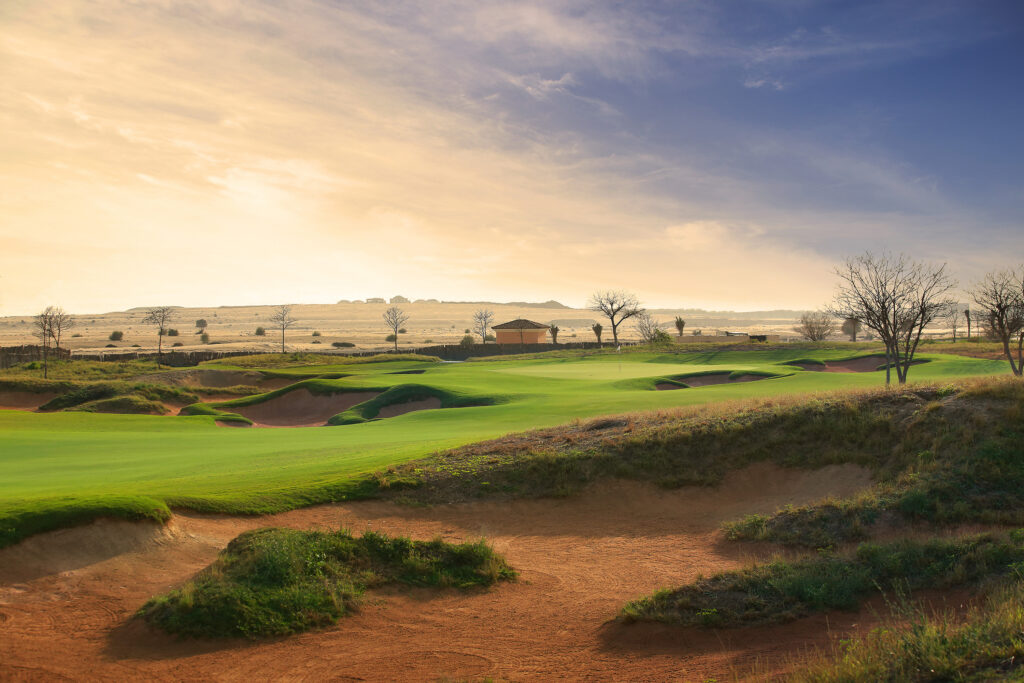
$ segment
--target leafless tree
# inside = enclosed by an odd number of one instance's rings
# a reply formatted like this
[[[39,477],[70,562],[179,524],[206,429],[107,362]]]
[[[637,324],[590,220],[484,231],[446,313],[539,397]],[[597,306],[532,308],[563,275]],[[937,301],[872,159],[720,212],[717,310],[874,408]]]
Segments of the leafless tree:
[[[592,326],[592,330],[597,338],[597,342],[600,347],[601,344],[601,338],[603,327],[600,323],[594,323]]]
[[[146,316],[142,320],[143,324],[151,324],[157,326],[158,330],[158,369],[162,363],[162,338],[166,334],[168,327],[174,316],[174,309],[169,306],[161,306],[148,309]]]
[[[841,332],[849,336],[851,342],[856,342],[858,334],[861,328],[861,322],[855,318],[846,318],[842,324],[841,328]]]
[[[799,323],[792,329],[797,333],[807,340],[813,342],[825,341],[835,330],[835,322],[834,318],[830,313],[821,311],[803,313],[801,317]]]
[[[891,383],[891,369],[895,369],[899,383],[904,384],[924,329],[942,315],[952,302],[948,295],[956,283],[947,275],[945,264],[938,266],[911,260],[904,255],[895,256],[888,254],[875,255],[867,252],[860,256],[850,258],[835,270],[840,282],[830,313],[837,317],[855,317],[879,336],[886,349],[886,384]]]
[[[75,324],[75,320],[73,316],[59,307],[52,307],[52,314],[51,335],[55,343],[55,348],[59,350],[63,334],[73,328]]]
[[[473,313],[472,318],[474,331],[481,336],[482,342],[486,344],[487,338],[487,332],[494,320],[494,314],[491,310],[485,309],[479,309]]]
[[[682,337],[684,333],[686,322],[682,317],[676,315],[674,322],[675,327],[677,330],[679,337]]]
[[[961,320],[962,313],[961,304],[958,302],[954,302],[945,313],[945,320],[951,329],[952,335],[952,342],[955,343],[957,338],[957,333]]]
[[[48,360],[50,343],[53,337],[53,320],[56,307],[49,306],[40,313],[34,316],[33,325],[35,329],[35,336],[39,338],[43,353],[43,374],[44,378],[48,378]]]
[[[971,293],[974,302],[980,310],[987,332],[1001,343],[1014,375],[1021,376],[1024,372],[1024,266],[1017,270],[1006,270],[988,273],[975,287]],[[1016,359],[1011,349],[1011,343],[1016,343]]]
[[[626,320],[643,312],[635,295],[621,290],[597,291],[590,299],[590,310],[604,314],[609,320],[613,334],[613,344],[618,345],[618,338],[617,333],[619,325]]]
[[[299,321],[291,315],[293,305],[278,305],[267,319],[270,323],[280,330],[281,336],[281,353],[285,353],[285,331]]]
[[[653,343],[661,340],[666,337],[670,338],[662,328],[661,324],[656,321],[652,315],[645,311],[642,311],[635,316],[635,329],[642,340],[646,343]]]
[[[386,324],[392,331],[395,351],[398,352],[398,337],[399,331],[410,318],[402,309],[397,306],[391,306],[385,310],[382,316]]]

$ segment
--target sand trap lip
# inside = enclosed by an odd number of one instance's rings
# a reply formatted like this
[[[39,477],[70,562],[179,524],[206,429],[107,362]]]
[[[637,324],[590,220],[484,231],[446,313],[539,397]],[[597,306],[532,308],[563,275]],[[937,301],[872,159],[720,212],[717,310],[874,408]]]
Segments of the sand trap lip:
[[[741,383],[769,379],[770,376],[751,374],[742,374],[734,377],[728,372],[701,375],[683,376],[673,379],[687,385],[691,388],[723,384]],[[660,382],[655,385],[656,390],[673,390],[687,388],[668,382]]]
[[[377,417],[382,418],[390,418],[421,410],[439,409],[442,407],[441,400],[435,397],[429,397],[423,399],[392,404],[382,407],[378,413]]]
[[[317,395],[304,388],[300,388],[249,406],[223,406],[223,411],[239,414],[251,420],[258,426],[289,427],[318,426],[324,425],[328,419],[361,403],[376,397],[381,392],[369,391],[349,391],[326,395]]]
[[[872,372],[884,370],[885,357],[877,355],[867,356],[844,360],[826,360],[824,365],[813,363],[803,363],[799,362],[787,363],[787,365],[799,367],[804,370],[819,372],[846,373],[857,372],[857,373]],[[926,364],[927,360],[913,360],[910,365]]]
[[[34,411],[60,394],[55,392],[48,392],[0,391],[0,410],[23,410]]]

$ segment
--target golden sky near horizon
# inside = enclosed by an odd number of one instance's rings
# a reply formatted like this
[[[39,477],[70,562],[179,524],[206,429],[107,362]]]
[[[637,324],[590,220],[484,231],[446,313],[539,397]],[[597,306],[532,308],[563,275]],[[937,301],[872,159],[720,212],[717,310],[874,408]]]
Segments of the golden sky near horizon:
[[[834,258],[803,238],[822,220],[814,211],[780,210],[764,188],[680,153],[662,157],[657,145],[645,144],[634,117],[583,91],[585,74],[617,84],[653,78],[657,68],[637,44],[649,27],[514,3],[443,3],[410,16],[354,3],[210,1],[14,2],[0,7],[0,182],[0,315],[27,314],[53,303],[78,313],[159,304],[190,305],[309,303],[392,295],[453,300],[559,300],[578,307],[595,289],[627,288],[652,306],[749,309],[818,306],[829,299]],[[832,210],[827,219],[856,231],[864,217]],[[658,180],[670,176],[680,192]]]

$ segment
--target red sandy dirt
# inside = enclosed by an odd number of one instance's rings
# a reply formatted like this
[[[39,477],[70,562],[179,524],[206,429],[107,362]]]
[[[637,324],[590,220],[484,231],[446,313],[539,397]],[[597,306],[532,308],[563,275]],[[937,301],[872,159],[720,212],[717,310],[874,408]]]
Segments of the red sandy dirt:
[[[438,409],[441,408],[441,402],[439,398],[433,397],[429,397],[424,399],[393,404],[382,407],[378,413],[377,417],[382,418],[387,418],[399,416],[411,412],[422,410]]]
[[[826,361],[824,366],[811,363],[790,363],[805,370],[821,372],[846,373],[853,372],[875,372],[886,363],[884,356],[867,356],[848,360],[838,361]],[[911,365],[916,365],[925,362],[920,360],[911,361]]]
[[[624,602],[650,592],[767,557],[765,548],[724,543],[717,527],[721,521],[832,495],[850,495],[871,482],[866,471],[847,464],[809,472],[759,464],[730,475],[719,489],[687,488],[669,492],[636,482],[603,482],[572,498],[560,500],[485,502],[416,509],[378,501],[318,506],[258,519],[178,514],[168,527],[112,521],[38,536],[0,552],[0,679],[11,680],[436,680],[442,678],[637,680],[731,680],[734,674],[760,677],[791,666],[812,647],[827,647],[831,637],[862,630],[875,622],[866,613],[821,615],[780,627],[706,631],[612,621]],[[212,561],[228,541],[244,530],[265,526],[370,529],[422,539],[469,540],[483,536],[520,571],[520,580],[480,592],[391,591],[372,595],[360,611],[326,630],[263,642],[178,640],[130,617],[148,598],[177,586]]]
[[[0,392],[0,410],[23,410],[34,411],[60,394],[52,392],[37,393],[33,392],[10,391]]]
[[[303,388],[294,390],[260,403],[244,407],[225,406],[225,410],[245,416],[254,422],[258,426],[291,427],[320,426],[325,424],[328,419],[358,404],[378,396],[380,392],[358,391],[343,392],[327,395],[316,395]]]
[[[678,381],[685,383],[691,388],[714,385],[747,382],[768,379],[767,376],[751,374],[743,374],[731,379],[731,373],[715,373],[711,374],[678,378]],[[685,388],[674,384],[666,382],[656,384],[656,389],[661,390],[672,390]]]

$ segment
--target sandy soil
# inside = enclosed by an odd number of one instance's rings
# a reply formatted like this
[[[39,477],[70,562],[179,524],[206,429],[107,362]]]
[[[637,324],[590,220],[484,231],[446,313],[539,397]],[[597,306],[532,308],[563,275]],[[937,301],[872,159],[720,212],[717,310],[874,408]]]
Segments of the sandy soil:
[[[380,392],[361,391],[357,392],[345,392],[328,395],[316,395],[304,389],[297,389],[255,405],[240,407],[228,407],[229,412],[240,414],[255,422],[257,426],[292,427],[324,425],[329,418],[358,404],[376,397]]]
[[[763,375],[748,374],[740,375],[734,378],[730,378],[731,373],[714,373],[711,374],[680,378],[680,381],[688,385],[692,388],[712,385],[747,382],[769,379]],[[668,382],[665,382],[656,384],[656,389],[661,390],[672,390],[685,388]]]
[[[38,393],[34,392],[9,391],[0,391],[0,410],[36,410],[42,405],[48,402],[60,394],[53,392]]]
[[[867,356],[850,360],[836,361],[826,361],[825,366],[808,363],[791,363],[805,370],[823,372],[843,373],[858,372],[875,372],[886,362],[884,356]],[[911,365],[917,365],[926,362],[922,360],[911,361]]]
[[[435,397],[428,397],[430,398],[388,405],[380,409],[377,417],[384,418],[388,418],[397,416],[416,411],[441,408],[441,400]]]
[[[634,482],[605,482],[571,499],[477,503],[418,509],[373,502],[319,506],[263,518],[245,518],[178,515],[168,527],[110,522],[40,536],[0,553],[0,678],[11,680],[269,680],[428,680],[488,677],[518,680],[586,679],[593,680],[731,680],[733,673],[761,675],[790,665],[810,648],[871,624],[868,613],[820,615],[782,627],[710,632],[613,621],[623,602],[661,587],[675,585],[764,556],[764,549],[724,543],[716,527],[723,520],[834,495],[848,495],[870,483],[867,472],[853,466],[833,466],[809,473],[760,464],[730,475],[720,489],[683,489],[669,492]],[[323,631],[261,643],[179,641],[130,618],[147,597],[178,585],[215,558],[217,551],[242,530],[271,525],[310,528],[372,529],[424,539],[441,536],[450,542],[485,537],[520,571],[521,581],[478,593],[414,591],[374,595],[360,612]]]

